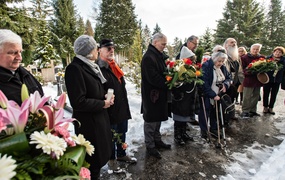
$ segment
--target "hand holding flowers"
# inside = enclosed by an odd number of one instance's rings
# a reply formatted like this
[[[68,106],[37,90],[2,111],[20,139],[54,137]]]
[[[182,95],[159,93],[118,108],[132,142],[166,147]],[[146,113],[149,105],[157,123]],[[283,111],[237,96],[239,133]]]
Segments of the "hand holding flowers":
[[[253,60],[246,68],[247,72],[249,72],[253,74],[269,72],[268,71],[280,70],[282,67],[282,65],[281,64],[277,64],[273,59],[273,58],[270,59],[260,58],[257,60]]]

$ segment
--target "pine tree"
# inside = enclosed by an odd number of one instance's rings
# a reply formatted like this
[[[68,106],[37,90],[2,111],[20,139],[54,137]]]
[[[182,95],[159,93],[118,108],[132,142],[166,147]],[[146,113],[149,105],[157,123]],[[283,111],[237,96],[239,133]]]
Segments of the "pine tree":
[[[269,11],[266,17],[266,21],[265,26],[263,29],[263,33],[262,40],[263,44],[262,51],[263,53],[268,55],[271,54],[274,47],[279,46],[285,46],[285,13],[282,9],[282,5],[281,0],[271,0],[271,2],[269,6]]]
[[[157,22],[152,35],[156,34],[157,33],[161,33],[162,31]]]
[[[80,16],[79,15],[76,26],[78,27],[76,27],[78,36],[79,36],[86,33],[86,29],[83,18]]]
[[[250,47],[254,43],[260,42],[259,40],[261,37],[261,30],[264,26],[264,8],[258,3],[254,0],[227,0],[226,6],[223,13],[223,19],[218,20],[217,28],[215,36],[215,41],[214,39],[215,44],[222,44],[227,38],[232,37],[237,40],[238,45],[244,45]]]
[[[207,27],[205,32],[203,36],[199,39],[199,47],[203,48],[204,52],[211,52],[211,51],[213,47],[213,36],[211,32],[211,29],[208,27]]]
[[[94,32],[90,21],[87,19],[85,26],[85,34],[89,35],[90,36],[94,37]]]
[[[34,58],[32,59],[41,61],[40,62],[39,67],[44,68],[49,67],[51,60],[54,60],[54,63],[57,64],[59,59],[59,57],[56,53],[55,49],[51,43],[51,33],[49,28],[47,25],[46,17],[50,15],[49,5],[50,6],[46,0],[31,0],[32,6],[31,10],[32,12],[33,17],[34,17],[38,20],[35,22],[37,29],[35,29],[36,33],[35,42],[35,49],[33,52]]]
[[[142,45],[143,53],[146,52],[147,49],[149,44],[150,44],[151,40],[151,32],[148,26],[146,24],[145,26],[142,30]]]
[[[74,54],[73,48],[73,44],[77,37],[85,32],[79,32],[78,22],[76,18],[76,14],[75,7],[72,0],[53,0],[52,5],[54,9],[54,15],[51,21],[50,25],[53,37],[53,43],[55,47],[57,50],[57,52],[62,60],[63,65],[65,66],[71,62],[71,58]]]
[[[122,51],[133,44],[133,39],[135,35],[137,28],[136,16],[134,13],[134,7],[131,0],[102,0],[100,7],[100,12],[97,21],[95,33],[95,37],[100,40],[103,38],[108,38],[112,39],[117,44],[116,53]]]
[[[174,38],[173,47],[173,57],[175,58],[180,52],[182,45],[183,45],[182,40],[177,37]]]
[[[25,1],[23,0],[1,0],[0,7],[0,28],[3,29],[9,29],[16,33],[17,34],[22,38],[22,44],[24,50],[26,50],[22,52],[22,56],[23,58],[22,63],[26,64],[30,64],[32,60],[32,52],[34,41],[35,33],[34,28],[36,28],[33,23],[35,19],[30,16],[26,7],[22,7],[14,6],[13,3],[19,3]],[[10,4],[8,7],[8,3]],[[11,5],[10,3],[12,3],[12,7]]]

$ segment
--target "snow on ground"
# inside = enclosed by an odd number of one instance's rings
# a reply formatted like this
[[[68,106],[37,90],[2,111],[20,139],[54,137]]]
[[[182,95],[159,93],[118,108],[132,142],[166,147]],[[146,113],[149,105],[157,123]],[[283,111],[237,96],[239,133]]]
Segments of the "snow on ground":
[[[224,165],[225,170],[226,168],[227,176],[220,177],[220,179],[227,180],[243,179],[262,180],[280,180],[285,179],[285,140],[279,146],[273,147],[266,147],[255,142],[251,147],[246,147],[245,153],[233,153],[231,157],[237,161],[228,165]],[[132,117],[129,121],[129,129],[127,135],[127,141],[128,145],[127,153],[132,156],[137,152],[139,147],[144,144],[143,125],[143,119],[140,113],[141,100],[141,96],[137,92],[134,85],[127,81],[127,86],[128,96]],[[284,109],[284,103],[285,91],[280,90],[276,104],[274,109],[278,113],[273,117],[277,119],[283,118],[285,114]],[[46,96],[51,96],[54,100],[57,95],[57,86],[55,85],[49,84],[43,87]],[[167,122],[162,122],[161,131],[162,134],[166,135],[173,131],[173,122],[171,118]],[[276,127],[280,129],[281,133],[285,133],[285,122],[279,121],[275,122]],[[258,112],[262,111],[262,105],[259,101],[258,108]],[[71,114],[65,110],[65,117],[71,117]],[[283,140],[285,136],[280,136],[279,139]],[[67,98],[67,105],[69,102]]]

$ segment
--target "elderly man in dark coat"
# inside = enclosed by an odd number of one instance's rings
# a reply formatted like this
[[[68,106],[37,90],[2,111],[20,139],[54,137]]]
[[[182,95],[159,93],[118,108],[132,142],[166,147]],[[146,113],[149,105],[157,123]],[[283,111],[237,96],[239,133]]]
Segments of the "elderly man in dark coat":
[[[99,67],[95,62],[98,55],[98,51],[96,41],[91,36],[83,35],[76,39],[74,46],[74,50],[76,55],[73,60],[72,63],[67,66],[65,76],[65,81],[70,102],[73,109],[73,117],[77,119],[81,125],[75,124],[75,134],[83,134],[86,139],[95,147],[95,152],[92,156],[86,155],[85,159],[90,164],[91,178],[94,179],[98,179],[100,175],[100,170],[108,161],[111,155],[112,147],[112,140],[110,122],[107,110],[113,103],[114,99],[106,100],[105,95],[106,94],[103,85],[107,81],[102,74]]]
[[[144,123],[144,129],[145,141],[148,154],[157,158],[160,160],[161,156],[157,148],[171,149],[171,145],[165,143],[161,140],[161,136],[160,131],[161,121],[166,121],[170,114],[171,110],[168,103],[168,99],[170,99],[170,92],[165,82],[166,81],[164,73],[166,70],[166,65],[165,61],[168,57],[162,52],[166,46],[167,40],[166,36],[160,33],[156,33],[153,37],[152,41],[143,57],[141,65],[141,70],[142,82],[141,86],[142,100],[142,106],[141,112],[143,113]]]
[[[114,42],[110,39],[103,39],[100,41],[99,56],[97,63],[107,81],[104,85],[105,90],[113,89],[115,97],[114,105],[107,109],[110,117],[111,126],[113,133],[120,134],[120,139],[114,139],[113,143],[113,147],[112,154],[108,163],[109,168],[115,172],[120,170],[117,161],[121,161],[129,163],[135,163],[136,159],[127,155],[126,150],[122,147],[122,143],[126,142],[126,133],[128,130],[128,120],[131,119],[131,115],[127,96],[126,85],[123,72],[120,68],[115,61],[114,57],[115,53],[115,46]]]
[[[41,84],[36,80],[34,76],[23,67],[19,66],[22,61],[22,56],[21,54],[23,50],[22,47],[22,38],[10,30],[6,29],[1,29],[0,32],[0,89],[6,96],[10,100],[14,100],[17,104],[21,105],[22,103],[21,96],[21,92],[22,84],[26,85],[30,93],[35,93],[33,92],[38,91],[42,97],[44,93]]]

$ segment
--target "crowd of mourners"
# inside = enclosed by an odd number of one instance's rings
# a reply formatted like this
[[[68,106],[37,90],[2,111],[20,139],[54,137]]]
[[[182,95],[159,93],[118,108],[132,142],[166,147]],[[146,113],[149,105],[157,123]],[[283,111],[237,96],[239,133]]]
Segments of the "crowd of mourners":
[[[171,145],[162,141],[162,137],[160,132],[161,122],[172,118],[174,122],[174,142],[182,146],[188,142],[194,140],[187,132],[188,124],[199,125],[201,130],[201,138],[206,139],[210,137],[219,138],[220,132],[219,120],[221,117],[217,116],[217,109],[222,100],[224,95],[229,96],[231,104],[238,104],[242,106],[241,118],[246,119],[260,115],[257,110],[257,102],[263,100],[263,114],[275,115],[274,106],[280,87],[284,82],[284,71],[285,67],[284,48],[280,46],[274,47],[270,56],[264,56],[260,54],[261,44],[256,43],[251,46],[248,53],[245,47],[238,47],[235,38],[227,38],[223,45],[216,45],[210,54],[205,55],[202,62],[202,74],[203,85],[198,85],[194,83],[184,83],[171,89],[167,86],[165,75],[167,68],[166,61],[169,57],[164,53],[167,43],[167,37],[161,33],[154,34],[141,62],[141,111],[144,122],[144,140],[147,154],[161,160],[160,149],[171,149]],[[103,38],[98,45],[93,37],[86,35],[81,35],[74,41],[74,50],[75,56],[70,64],[65,68],[65,81],[68,95],[73,111],[72,117],[81,123],[74,123],[76,134],[82,134],[95,148],[95,153],[91,156],[86,156],[85,160],[90,164],[91,179],[99,179],[101,169],[106,163],[113,172],[122,172],[117,161],[129,163],[136,163],[137,159],[126,154],[125,144],[128,125],[131,115],[127,96],[126,83],[124,77],[124,73],[120,68],[115,60],[115,51],[116,45],[111,39]],[[30,93],[37,91],[43,96],[44,92],[41,85],[32,74],[20,65],[22,58],[22,38],[10,30],[0,28],[0,89],[9,100],[14,100],[21,106],[21,86],[25,83]],[[267,82],[260,81],[257,73],[248,72],[247,65],[261,58],[269,58],[277,64],[283,65],[283,67],[266,73]],[[195,52],[200,39],[196,36],[190,36],[182,47],[176,59],[190,58],[192,62],[197,63]],[[231,116],[224,116],[225,122],[239,119],[234,112]],[[263,86],[263,93],[259,92]],[[109,94],[106,92],[114,92]]]
[[[187,124],[199,125],[201,138],[208,140],[212,138],[220,139],[225,131],[221,132],[221,128],[227,127],[231,121],[241,119],[249,119],[253,117],[261,116],[257,109],[258,100],[263,102],[263,114],[275,115],[274,106],[281,84],[281,89],[285,89],[285,79],[284,74],[285,66],[284,47],[278,46],[272,48],[272,54],[265,56],[260,53],[263,44],[255,43],[248,49],[244,46],[238,47],[237,42],[234,38],[227,38],[222,45],[217,45],[213,48],[211,53],[207,52],[202,59],[202,74],[203,85],[198,85],[194,83],[183,83],[169,90],[165,83],[165,69],[167,69],[165,62],[168,58],[163,51],[167,43],[167,38],[163,33],[158,33],[153,36],[152,41],[143,57],[141,65],[141,75],[142,111],[144,122],[144,129],[146,149],[148,154],[160,159],[161,155],[159,151],[160,148],[170,149],[172,146],[161,141],[160,127],[162,121],[166,121],[170,116],[174,122],[174,141],[181,146],[194,139],[186,132]],[[192,62],[197,63],[195,52],[199,42],[199,38],[193,35],[188,38],[186,43],[182,46],[179,54],[175,59],[182,59],[189,58]],[[261,62],[272,62],[276,68],[261,73],[250,71],[250,68],[256,61]],[[242,110],[239,118],[235,110],[235,105],[240,105]],[[225,109],[232,109],[226,113]],[[194,117],[198,114],[198,120]],[[263,91],[261,94],[261,87]]]

